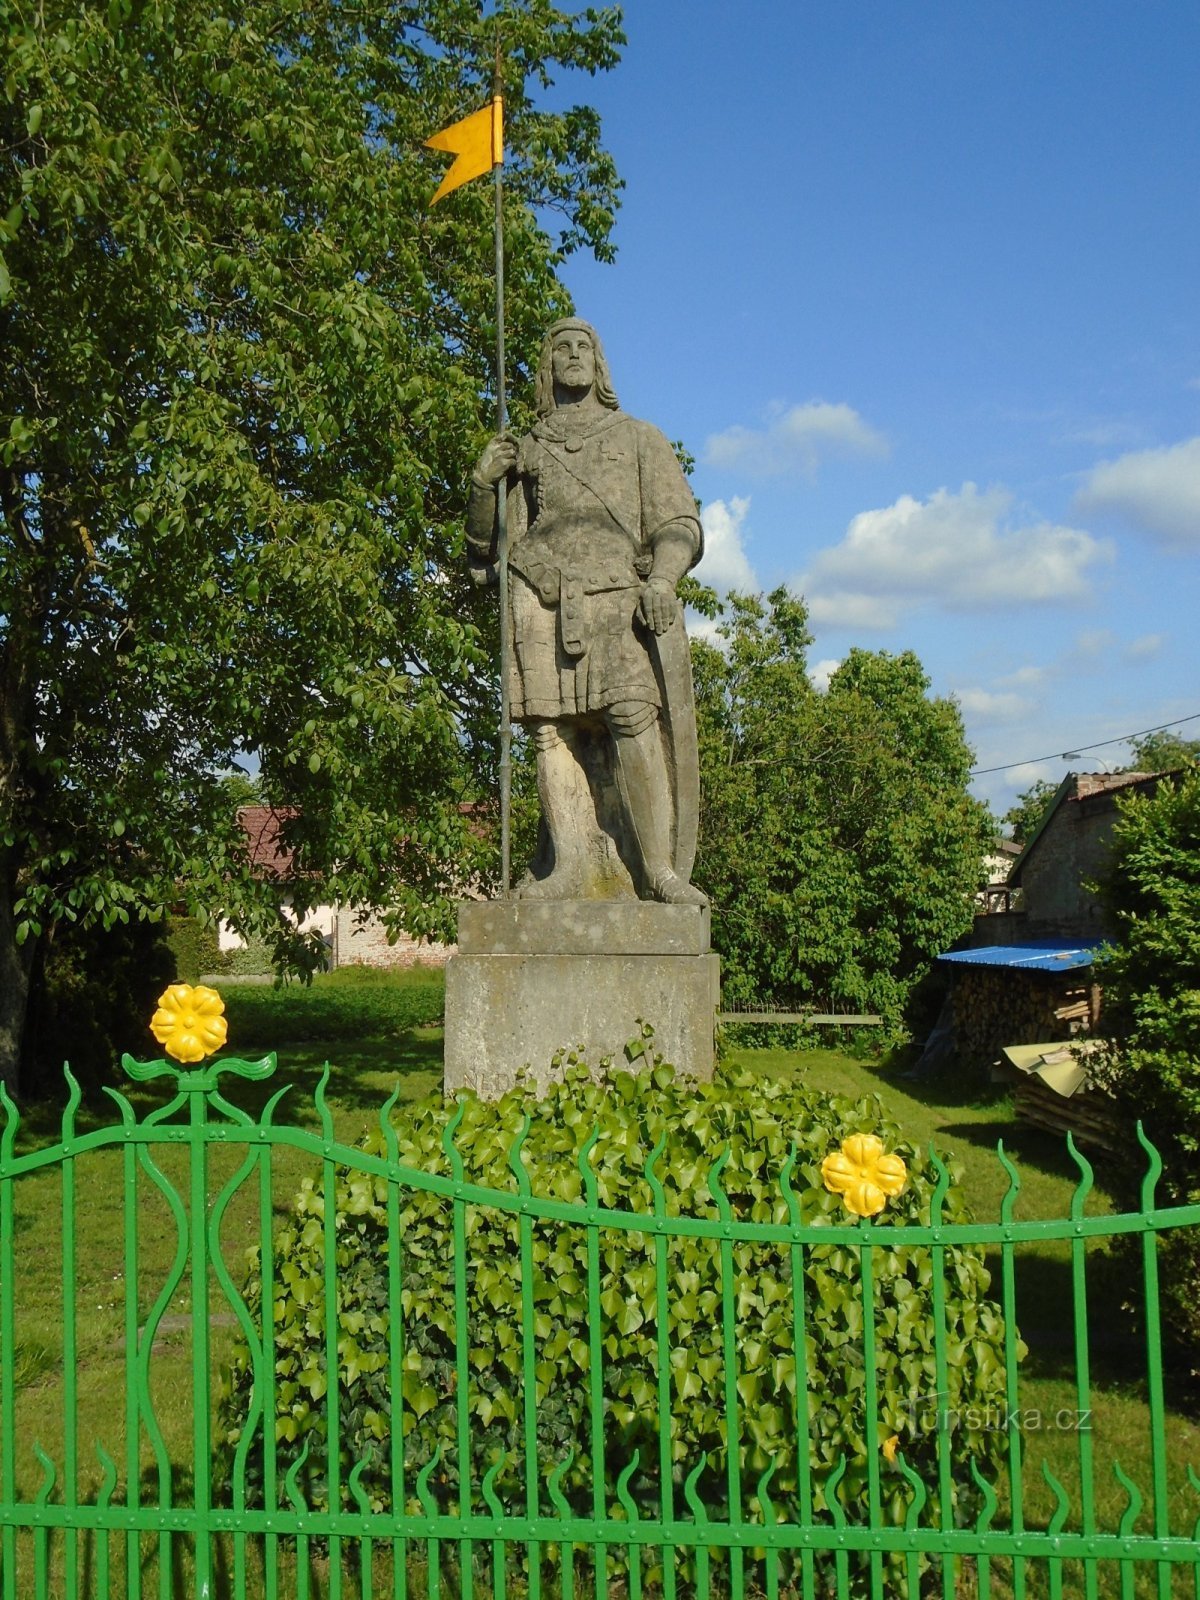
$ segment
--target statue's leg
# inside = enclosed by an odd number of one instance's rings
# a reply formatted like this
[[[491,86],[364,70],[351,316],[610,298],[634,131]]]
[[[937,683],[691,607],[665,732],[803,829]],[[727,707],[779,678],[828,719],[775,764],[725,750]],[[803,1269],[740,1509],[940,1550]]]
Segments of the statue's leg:
[[[701,890],[681,879],[674,870],[670,851],[671,799],[657,706],[643,702],[622,702],[607,708],[606,720],[614,742],[616,776],[625,816],[639,857],[646,895],[665,903],[705,905],[709,902]]]
[[[574,746],[574,730],[569,723],[544,720],[532,725],[531,734],[536,754],[538,792],[542,814],[553,850],[554,864],[549,875],[541,879],[530,879],[521,885],[519,894],[522,899],[567,899],[582,896],[586,881],[586,844],[580,830],[578,795],[581,784],[586,784]]]

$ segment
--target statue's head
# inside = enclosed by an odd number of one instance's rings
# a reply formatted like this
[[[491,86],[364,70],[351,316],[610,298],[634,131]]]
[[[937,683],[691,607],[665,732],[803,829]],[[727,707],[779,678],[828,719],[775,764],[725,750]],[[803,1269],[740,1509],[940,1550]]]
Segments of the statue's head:
[[[591,325],[579,318],[562,318],[553,323],[544,336],[536,379],[536,409],[539,416],[548,416],[556,407],[553,364],[556,338],[569,331],[585,334],[591,342],[595,372],[593,391],[598,401],[609,409],[618,410],[618,400],[613,390],[611,377],[600,339]]]

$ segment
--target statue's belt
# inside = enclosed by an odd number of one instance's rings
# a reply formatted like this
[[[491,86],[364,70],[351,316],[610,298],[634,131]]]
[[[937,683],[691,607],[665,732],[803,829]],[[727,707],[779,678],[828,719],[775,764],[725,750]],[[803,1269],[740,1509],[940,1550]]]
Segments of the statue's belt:
[[[519,553],[510,557],[510,567],[517,572],[534,588],[544,605],[557,607],[559,632],[564,651],[571,657],[581,657],[588,648],[584,597],[597,594],[639,588],[649,573],[652,556],[601,563],[597,568],[584,572],[523,556]]]

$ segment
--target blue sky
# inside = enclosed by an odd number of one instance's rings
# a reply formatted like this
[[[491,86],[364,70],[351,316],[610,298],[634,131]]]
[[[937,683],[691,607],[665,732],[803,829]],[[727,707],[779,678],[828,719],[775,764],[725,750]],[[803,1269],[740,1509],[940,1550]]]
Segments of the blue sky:
[[[976,790],[1002,812],[1033,779],[1120,764],[1129,754],[1119,743],[1070,759],[1038,759],[1200,712],[1200,6],[1193,0],[1111,3],[771,3],[761,0],[634,0],[626,6],[627,54],[613,74],[559,84],[550,103],[595,103],[626,186],[614,267],[575,257],[565,273],[578,307],[601,331],[622,404],[685,442],[696,458],[710,551],[699,574],[720,587],[796,586],[812,606],[817,678],[854,646],[918,652],[938,692],[959,697],[979,768],[1014,765],[976,780]]]

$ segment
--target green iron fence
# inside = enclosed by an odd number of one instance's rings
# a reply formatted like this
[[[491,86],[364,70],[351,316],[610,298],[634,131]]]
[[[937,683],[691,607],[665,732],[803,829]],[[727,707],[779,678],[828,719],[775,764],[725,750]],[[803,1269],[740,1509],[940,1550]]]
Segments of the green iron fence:
[[[1170,1481],[1158,1312],[1157,1237],[1200,1222],[1200,1207],[1156,1209],[1159,1158],[1149,1145],[1141,1211],[1119,1216],[1086,1213],[1091,1170],[1072,1145],[1081,1177],[1068,1218],[1015,1221],[1018,1175],[1000,1150],[1011,1183],[998,1223],[943,1223],[944,1167],[926,1227],[803,1221],[788,1162],[778,1177],[788,1221],[735,1220],[721,1190],[719,1152],[708,1177],[715,1217],[670,1216],[651,1156],[645,1174],[655,1203],[643,1213],[601,1207],[585,1145],[578,1203],[533,1194],[516,1141],[510,1190],[486,1188],[465,1179],[449,1125],[443,1174],[400,1165],[388,1104],[380,1114],[382,1155],[337,1142],[321,1084],[316,1095],[319,1132],[276,1121],[280,1090],[256,1119],[224,1096],[221,1074],[262,1081],[275,1070],[271,1056],[256,1064],[229,1059],[194,1071],[124,1062],[134,1079],[172,1076],[174,1094],[140,1118],[120,1092],[115,1125],[76,1132],[79,1091],[72,1078],[59,1143],[17,1155],[18,1112],[0,1090],[6,1125],[0,1139],[0,1597],[184,1595],[485,1595],[639,1600],[642,1593],[817,1596],[1142,1594],[1200,1596],[1200,1520],[1179,1514],[1180,1493],[1200,1490],[1190,1466],[1184,1488]],[[339,1369],[339,1250],[335,1196],[339,1178],[360,1173],[387,1193],[387,1377],[394,1396],[403,1392],[406,1352],[421,1336],[406,1308],[399,1230],[404,1199],[423,1192],[452,1213],[452,1448],[414,1459],[418,1431],[392,1427],[381,1448],[382,1496],[338,1446],[347,1422],[345,1389],[331,1381],[319,1403],[327,1451],[318,1495],[299,1455],[285,1459],[276,1435],[278,1359],[273,1316],[256,1315],[229,1252],[256,1246],[262,1306],[275,1306],[282,1269],[274,1253],[280,1155],[287,1149],[315,1163],[322,1267],[311,1314],[325,1373]],[[772,1494],[772,1466],[749,1474],[740,1449],[679,1467],[671,1452],[671,1248],[682,1238],[705,1240],[712,1256],[722,1358],[716,1375],[726,1441],[742,1439],[746,1406],[738,1374],[739,1294],[735,1252],[747,1243],[777,1251],[786,1273],[795,1364],[795,1482],[787,1495]],[[805,1323],[817,1291],[812,1254],[833,1247],[857,1257],[865,1438],[876,1436],[877,1252],[926,1250],[931,1281],[930,1391],[912,1396],[936,1437],[927,1482],[895,1451],[848,1452],[818,1474],[808,1430]],[[1142,1486],[1115,1461],[1104,1461],[1123,1488],[1119,1515],[1098,1514],[1086,1264],[1089,1244],[1132,1235],[1145,1328],[1143,1383],[1149,1470]],[[962,1526],[949,1394],[944,1275],[959,1245],[995,1253],[1006,1333],[1000,1470],[970,1464],[972,1517]],[[1030,1515],[1033,1466],[1020,1386],[1016,1257],[1021,1246],[1052,1241],[1068,1255],[1072,1302],[1062,1307],[1073,1365],[1073,1497],[1048,1465],[1039,1465],[1054,1502],[1050,1515]],[[631,1488],[639,1460],[605,1460],[607,1313],[601,1303],[601,1256],[615,1237],[644,1240],[653,1268],[655,1368],[645,1403],[656,1415],[658,1459],[652,1501]],[[566,1488],[575,1448],[550,1435],[538,1396],[539,1334],[533,1295],[535,1230],[579,1230],[586,1241],[588,1482],[581,1494]],[[471,1243],[481,1211],[508,1216],[521,1270],[519,1401],[513,1457],[477,1471],[471,1442],[481,1398],[472,1381],[472,1304],[480,1282]],[[78,1229],[87,1161],[121,1166],[121,1342],[81,1360]],[[22,1254],[23,1187],[54,1174],[61,1208],[61,1368],[54,1383],[22,1389],[24,1280],[34,1267]],[[227,1474],[214,1428],[214,1354],[241,1337],[254,1377],[249,1414]],[[81,1376],[108,1360],[106,1435],[80,1438]],[[173,1258],[149,1283],[143,1249],[148,1201],[168,1216]],[[183,1334],[171,1365],[161,1348],[168,1323]],[[884,1515],[885,1496],[900,1491],[903,1515]],[[865,1486],[857,1500],[843,1494],[855,1470]]]

